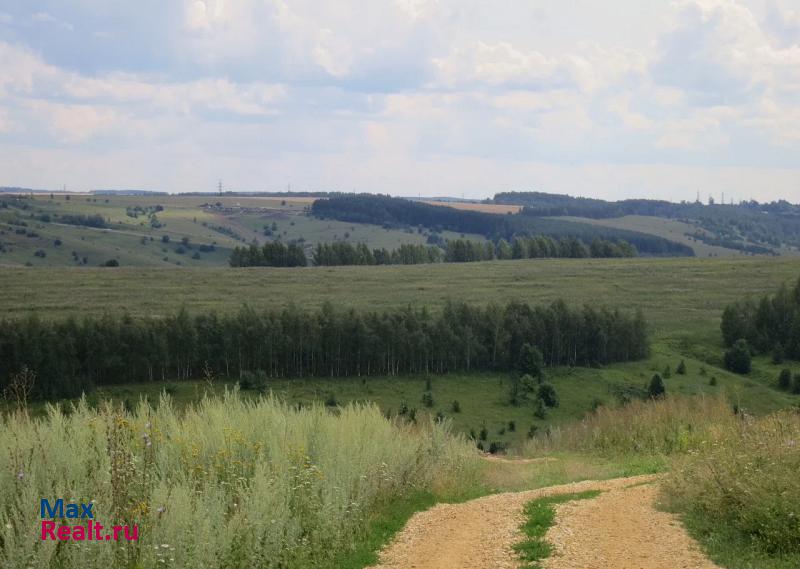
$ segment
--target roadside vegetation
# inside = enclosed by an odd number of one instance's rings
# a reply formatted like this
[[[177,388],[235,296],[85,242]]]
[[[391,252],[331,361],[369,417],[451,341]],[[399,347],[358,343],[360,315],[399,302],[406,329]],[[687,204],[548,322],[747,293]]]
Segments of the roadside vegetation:
[[[580,422],[553,430],[528,442],[524,454],[534,456],[564,452],[579,452],[589,456],[614,457],[621,463],[651,460],[666,472],[661,494],[663,506],[680,514],[692,534],[715,561],[730,569],[761,568],[782,569],[797,566],[800,561],[800,526],[797,519],[800,508],[800,481],[796,474],[800,466],[800,412],[796,409],[781,411],[761,417],[749,415],[722,397],[671,397],[667,396],[613,408],[600,407]]]
[[[337,561],[357,553],[367,536],[377,539],[373,524],[389,506],[407,497],[420,508],[427,501],[466,494],[479,486],[479,461],[472,445],[450,433],[445,424],[388,421],[374,405],[350,405],[332,412],[319,405],[297,408],[270,397],[246,402],[234,390],[219,398],[207,398],[179,415],[166,396],[154,407],[142,402],[132,412],[108,405],[93,410],[84,401],[73,407],[51,407],[46,417],[32,420],[23,408],[0,419],[0,564],[5,567],[52,566],[65,567],[259,567],[340,566]],[[96,521],[109,528],[112,524],[139,525],[139,542],[110,542],[87,555],[85,546],[30,539],[41,523],[36,506],[43,496],[87,503],[93,500]]]

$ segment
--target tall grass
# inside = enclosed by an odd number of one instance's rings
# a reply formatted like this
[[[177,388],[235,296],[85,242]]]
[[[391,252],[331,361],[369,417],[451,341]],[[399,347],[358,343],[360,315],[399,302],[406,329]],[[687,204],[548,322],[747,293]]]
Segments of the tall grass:
[[[795,410],[776,413],[762,418],[744,417],[732,427],[716,431],[686,456],[677,459],[664,485],[664,493],[670,506],[687,514],[704,534],[722,536],[727,540],[747,544],[770,557],[792,556],[795,568],[800,561],[800,444],[800,414]],[[768,566],[759,562],[753,566]]]
[[[723,397],[684,397],[676,396],[656,400],[634,401],[621,407],[601,407],[589,414],[580,422],[561,428],[554,428],[546,435],[535,437],[527,442],[524,448],[524,454],[533,455],[555,451],[573,451],[609,454],[634,454],[667,455],[687,452],[696,447],[712,433],[730,430],[738,421],[731,407]]]
[[[83,401],[69,411],[50,406],[47,417],[33,420],[21,412],[0,418],[0,567],[287,567],[328,566],[341,553],[353,548],[363,534],[375,505],[392,495],[467,485],[476,480],[479,468],[472,446],[450,434],[446,425],[409,425],[388,421],[373,405],[350,405],[335,413],[318,406],[296,409],[272,397],[246,402],[235,391],[220,398],[208,399],[178,415],[166,395],[155,408],[142,401],[132,414],[109,404],[96,411]],[[139,541],[58,543],[39,539],[39,499],[94,502],[95,519],[105,526],[139,524]]]

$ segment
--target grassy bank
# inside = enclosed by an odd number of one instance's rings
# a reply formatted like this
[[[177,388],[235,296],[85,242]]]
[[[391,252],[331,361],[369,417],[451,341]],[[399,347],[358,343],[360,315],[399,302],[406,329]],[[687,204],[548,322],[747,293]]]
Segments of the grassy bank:
[[[470,444],[449,435],[445,425],[411,425],[387,421],[375,406],[350,406],[331,412],[319,406],[297,409],[271,398],[247,403],[233,392],[222,398],[208,399],[178,415],[167,400],[155,407],[142,404],[132,413],[106,406],[95,412],[83,403],[67,414],[53,408],[45,419],[30,419],[19,413],[3,417],[0,438],[0,566],[121,567],[235,567],[336,566],[335,560],[357,550],[369,534],[374,514],[391,497],[415,496],[424,491],[433,496],[457,495],[478,487],[479,462]],[[139,542],[109,542],[87,554],[83,543],[65,544],[30,539],[39,529],[38,507],[41,497],[94,504],[95,519],[107,527],[115,524],[139,526]]]
[[[800,465],[800,414],[792,409],[760,418],[740,416],[732,424],[716,428],[696,444],[692,452],[676,459],[664,487],[664,493],[669,507],[683,514],[692,533],[705,544],[712,557],[730,569],[781,569],[800,566],[800,480],[797,475]]]
[[[800,564],[800,479],[796,476],[800,465],[800,415],[796,409],[780,411],[758,418],[741,411],[723,397],[668,397],[660,400],[635,402],[618,408],[600,408],[580,422],[552,430],[549,436],[536,437],[525,445],[526,454],[539,456],[556,452],[579,452],[584,456],[615,457],[617,462],[653,461],[669,467],[661,493],[664,506],[681,515],[691,533],[717,563],[731,569],[786,569]]]

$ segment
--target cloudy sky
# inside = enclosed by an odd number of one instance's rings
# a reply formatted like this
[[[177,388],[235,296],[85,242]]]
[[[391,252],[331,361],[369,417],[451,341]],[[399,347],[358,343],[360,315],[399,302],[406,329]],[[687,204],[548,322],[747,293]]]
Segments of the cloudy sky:
[[[796,0],[503,0],[496,2],[465,0],[188,0],[117,2],[98,0],[0,0],[0,184],[42,188],[147,188],[174,191],[213,190],[219,178],[230,189],[354,190],[409,195],[489,196],[500,190],[537,190],[609,198],[644,196],[678,200],[725,192],[727,197],[800,201],[800,9]]]

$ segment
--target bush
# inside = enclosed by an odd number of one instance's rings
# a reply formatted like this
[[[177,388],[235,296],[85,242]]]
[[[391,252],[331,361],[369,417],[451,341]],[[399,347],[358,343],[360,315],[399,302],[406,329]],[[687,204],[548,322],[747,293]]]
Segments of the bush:
[[[792,387],[792,393],[796,394],[800,394],[800,373],[798,373],[794,375],[794,379]]]
[[[778,379],[778,387],[783,390],[787,391],[791,389],[792,385],[792,375],[790,369],[783,369],[780,373]]]
[[[118,267],[119,265],[119,261],[115,259],[111,259],[104,262],[102,266],[107,267]]]
[[[456,400],[455,399],[452,403],[451,408],[454,414],[455,413],[460,413],[461,411],[460,403]]]
[[[260,393],[266,393],[268,384],[268,375],[262,370],[257,370],[255,371],[247,371],[242,374],[239,383],[242,390],[253,391]]]
[[[667,365],[664,370],[663,373],[663,379],[667,379],[671,378],[671,369],[669,365]]]
[[[514,420],[510,420],[508,423],[508,431],[511,432],[515,432],[516,430],[516,424]]]
[[[716,386],[717,384],[717,380],[716,376],[712,376],[709,381],[709,385],[712,386]]]
[[[746,374],[750,372],[751,368],[751,353],[747,341],[743,339],[739,339],[724,353],[724,361],[726,369],[739,374]]]
[[[534,410],[533,414],[535,418],[541,419],[545,419],[547,415],[547,407],[542,399],[537,398],[534,405]]]
[[[665,393],[665,386],[663,380],[659,374],[654,374],[654,376],[652,377],[648,387],[648,393],[649,397],[654,399],[662,397]]]
[[[479,433],[479,439],[482,441],[486,441],[488,437],[488,431],[485,425],[483,425]]]
[[[682,359],[676,369],[676,373],[680,375],[686,375],[687,371],[686,365],[684,360]]]
[[[422,397],[422,402],[424,406],[428,408],[432,408],[434,405],[434,400],[431,393],[429,392],[425,392]]]
[[[549,383],[543,383],[538,387],[537,396],[547,407],[556,408],[559,404],[559,400],[555,388]]]

